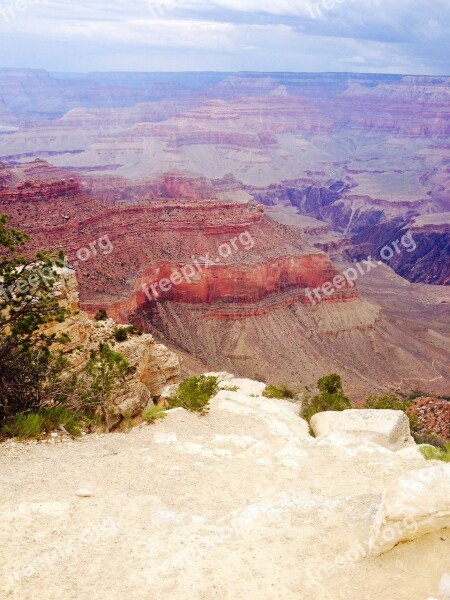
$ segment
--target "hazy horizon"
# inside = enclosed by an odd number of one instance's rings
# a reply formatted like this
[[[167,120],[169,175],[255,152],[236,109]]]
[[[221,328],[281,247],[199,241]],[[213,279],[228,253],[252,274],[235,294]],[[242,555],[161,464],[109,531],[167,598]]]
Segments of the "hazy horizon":
[[[10,70],[13,71],[21,70],[36,71],[46,71],[50,76],[81,75],[106,74],[125,74],[160,75],[168,74],[172,75],[205,74],[230,75],[243,74],[279,75],[284,74],[303,75],[341,75],[364,76],[382,76],[387,78],[404,77],[409,77],[450,78],[450,74],[430,74],[415,72],[384,73],[380,72],[356,71],[289,71],[239,70],[232,71],[216,70],[172,70],[103,70],[57,71],[43,67],[15,67],[7,65],[0,66],[0,71]]]

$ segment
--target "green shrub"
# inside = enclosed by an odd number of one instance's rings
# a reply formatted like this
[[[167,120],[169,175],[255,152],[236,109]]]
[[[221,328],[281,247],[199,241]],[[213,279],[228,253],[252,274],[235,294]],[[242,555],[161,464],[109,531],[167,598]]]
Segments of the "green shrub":
[[[106,310],[104,309],[100,309],[96,314],[94,318],[96,322],[97,321],[105,321],[108,319],[108,315]]]
[[[278,399],[292,398],[293,394],[290,390],[283,386],[280,388],[270,384],[266,386],[266,387],[262,395],[267,398]]]
[[[82,418],[82,415],[76,415],[73,413],[62,407],[54,407],[54,408],[42,410],[38,413],[43,417],[44,425],[44,430],[48,433],[62,426],[70,434],[75,437],[81,436],[81,431],[80,422]]]
[[[408,417],[410,424],[410,428],[412,432],[419,432],[421,428],[420,422],[417,416],[411,412],[410,408],[411,408],[412,401],[408,399],[400,399],[394,394],[388,394],[380,397],[370,396],[366,400],[363,408],[370,409],[399,410],[404,412]]]
[[[164,408],[157,406],[152,406],[144,411],[142,416],[144,421],[150,424],[155,422],[157,420],[166,418],[167,414]]]
[[[207,377],[202,375],[187,379],[180,384],[176,393],[168,399],[168,403],[171,408],[181,407],[191,412],[198,412],[204,415],[207,411],[209,402],[213,396],[217,394],[219,390],[217,378],[212,376]]]
[[[56,407],[49,409],[42,409],[36,412],[26,413],[20,413],[9,420],[2,429],[2,433],[8,437],[14,437],[20,439],[27,439],[38,438],[57,429],[61,426],[65,428],[67,432],[77,438],[81,434],[81,430],[79,422],[81,419],[69,411],[61,407]]]
[[[25,439],[37,438],[41,436],[44,430],[44,418],[38,413],[20,413],[10,419],[2,428],[2,432],[5,436],[17,438],[22,440]]]
[[[315,414],[327,411],[341,411],[352,408],[349,398],[345,396],[341,378],[338,374],[333,374],[319,379],[317,386],[322,393],[313,397],[306,397],[302,407],[301,414],[302,418],[306,419],[308,423]]]
[[[113,335],[114,339],[118,342],[123,342],[127,340],[128,338],[128,329],[124,327],[116,327],[113,331]]]
[[[222,388],[226,391],[236,392],[239,391],[239,387],[237,386],[232,386],[228,387]]]
[[[446,446],[445,451],[430,445],[426,445],[419,448],[423,456],[428,460],[436,460],[446,462],[450,462],[450,442]]]
[[[143,333],[142,329],[134,325],[131,325],[126,328],[127,332],[129,335],[142,336],[143,334]]]
[[[107,344],[101,343],[97,351],[91,351],[91,357],[84,370],[81,377],[78,378],[78,393],[80,397],[80,404],[84,411],[91,414],[99,409],[102,411],[106,421],[108,404],[113,393],[117,392],[119,388],[124,389],[125,383],[125,378],[130,367],[129,363],[121,353],[113,351]]]
[[[343,392],[343,387],[342,380],[340,375],[335,373],[327,376],[325,376],[318,380],[317,385],[318,388],[321,392],[330,394],[341,393]]]

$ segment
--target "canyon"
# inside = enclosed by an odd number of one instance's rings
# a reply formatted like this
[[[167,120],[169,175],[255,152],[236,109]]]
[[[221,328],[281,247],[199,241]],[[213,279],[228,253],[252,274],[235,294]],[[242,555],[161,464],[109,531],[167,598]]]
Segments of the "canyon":
[[[450,239],[449,102],[450,78],[352,74],[230,73],[51,75],[43,71],[1,69],[0,74],[0,210],[32,237],[27,249],[62,248],[79,279],[82,308],[92,315],[102,307],[119,322],[134,322],[182,355],[186,374],[217,368],[302,389],[327,372],[339,371],[355,401],[372,392],[420,390],[429,395],[448,392],[450,368],[448,338]],[[383,248],[409,234],[414,241],[415,251],[397,253],[376,270],[312,305],[306,292],[326,286],[356,261],[379,256]],[[168,284],[175,274],[194,263],[195,275]],[[108,251],[99,247],[99,239],[108,239]],[[220,247],[232,249],[221,257]]]
[[[294,207],[298,213],[329,224],[332,232],[349,237],[353,247],[346,258],[357,259],[378,251],[396,234],[414,229],[420,246],[412,261],[396,260],[390,266],[412,282],[447,285],[448,279],[449,230],[429,232],[412,225],[416,219],[437,214],[450,225],[450,177],[448,163],[450,128],[450,78],[442,77],[346,74],[244,73],[50,75],[43,71],[1,69],[0,74],[0,161],[16,164],[37,158],[49,160],[54,166],[83,176],[85,189],[90,189],[96,199],[131,201],[154,197],[251,198],[270,206]]]
[[[201,372],[218,364],[243,376],[257,377],[301,389],[314,384],[319,376],[335,371],[342,374],[348,390],[357,401],[370,392],[420,389],[427,393],[444,393],[448,386],[448,349],[442,337],[448,329],[446,293],[434,293],[440,286],[420,286],[417,303],[434,314],[423,331],[413,317],[388,319],[385,307],[369,293],[361,296],[356,285],[344,279],[340,289],[313,307],[306,292],[326,285],[349,265],[335,265],[315,241],[330,230],[309,218],[300,228],[297,223],[286,225],[269,217],[260,203],[246,199],[140,198],[136,203],[92,198],[79,175],[62,171],[40,159],[13,167],[2,164],[0,206],[15,226],[19,226],[31,236],[28,251],[46,248],[63,249],[79,280],[82,308],[92,316],[102,307],[119,323],[133,322],[183,356],[185,373]],[[186,266],[195,267],[189,278],[182,278],[164,292],[159,286],[152,295],[152,285],[171,279],[174,272],[182,273]],[[180,180],[170,182],[169,190],[180,195]],[[401,284],[395,283],[393,294],[400,299]],[[185,190],[190,197],[193,189],[187,182]],[[107,236],[108,246],[97,243]],[[385,267],[384,277],[392,271]],[[387,284],[376,284],[381,290]]]

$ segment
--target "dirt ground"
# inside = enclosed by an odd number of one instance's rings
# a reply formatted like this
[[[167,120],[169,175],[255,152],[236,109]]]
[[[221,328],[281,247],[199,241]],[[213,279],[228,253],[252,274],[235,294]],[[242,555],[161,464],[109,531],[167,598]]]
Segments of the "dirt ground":
[[[268,401],[251,394],[251,383],[244,392],[223,391],[212,403],[210,413],[203,417],[176,409],[164,421],[134,429],[128,434],[92,435],[76,440],[55,439],[44,442],[23,444],[8,442],[0,446],[0,598],[19,600],[379,600],[424,600],[437,594],[440,579],[450,568],[450,529],[426,536],[417,542],[400,545],[381,557],[365,557],[371,524],[384,489],[403,472],[428,466],[419,453],[395,453],[375,447],[344,448],[318,442],[308,436],[306,424],[297,416],[297,406],[284,401]],[[81,488],[92,493],[88,498],[76,495]]]

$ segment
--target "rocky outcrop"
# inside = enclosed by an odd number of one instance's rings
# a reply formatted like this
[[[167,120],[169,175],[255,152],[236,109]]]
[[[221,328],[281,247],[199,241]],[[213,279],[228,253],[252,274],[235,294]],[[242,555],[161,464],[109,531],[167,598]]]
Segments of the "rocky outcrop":
[[[37,202],[44,200],[50,201],[57,198],[72,194],[77,194],[80,190],[79,184],[73,177],[68,180],[44,181],[35,180],[19,183],[16,188],[10,188],[5,186],[1,189],[1,204]]]
[[[356,410],[352,409],[339,412],[331,411],[318,413],[311,418],[311,426],[317,438],[321,440],[334,439],[333,435],[342,436],[347,440],[362,443],[367,442],[381,446],[393,451],[399,450],[415,444],[410,432],[409,419],[403,411],[383,410]]]
[[[89,360],[91,352],[98,350],[101,343],[106,343],[126,357],[130,367],[123,383],[118,384],[113,397],[113,401],[107,408],[107,427],[112,428],[119,424],[122,419],[138,416],[146,408],[159,398],[164,388],[169,384],[175,383],[180,373],[181,362],[177,355],[170,351],[165,346],[156,343],[152,336],[147,334],[130,336],[125,342],[116,342],[113,335],[116,324],[112,319],[96,322],[89,319],[88,315],[79,309],[77,280],[74,271],[67,269],[62,269],[55,289],[62,305],[72,313],[63,323],[54,325],[48,329],[48,333],[69,336],[69,343],[60,347],[69,361],[71,368],[77,372],[83,368]]]
[[[400,275],[411,282],[439,285],[449,285],[450,227],[449,213],[434,212],[440,210],[441,203],[431,198],[407,202],[396,202],[357,195],[353,188],[357,185],[340,181],[322,185],[306,180],[297,180],[269,186],[263,189],[245,185],[245,190],[261,203],[270,206],[281,204],[296,207],[300,214],[325,221],[335,231],[351,238],[351,246],[347,247],[344,241],[315,242],[316,247],[328,252],[345,251],[345,255],[352,260],[362,260],[368,256],[380,257],[384,248],[406,235],[412,236],[416,246],[413,252],[399,252],[387,262]],[[422,212],[433,212],[421,217],[416,216]]]
[[[396,481],[384,492],[382,502],[374,522],[372,530],[373,544],[373,552],[378,555],[387,552],[402,542],[413,541],[429,533],[450,527],[450,464],[443,465],[411,472],[402,476]]]
[[[131,313],[145,309],[153,300],[212,305],[216,303],[250,304],[264,299],[285,292],[292,292],[298,300],[307,303],[305,289],[319,287],[336,277],[337,272],[326,254],[315,249],[287,228],[267,218],[261,206],[243,201],[187,199],[142,200],[138,203],[107,205],[106,201],[90,199],[73,178],[44,186],[39,182],[21,182],[20,187],[0,189],[0,198],[13,223],[19,224],[31,234],[34,249],[47,246],[64,248],[70,263],[76,262],[78,249],[85,247],[89,253],[90,244],[107,234],[111,244],[107,254],[98,249],[83,266],[78,259],[78,273],[84,306],[92,311],[99,307],[108,308],[113,316],[126,320]],[[154,283],[169,279],[174,272],[180,272],[187,264],[191,275],[182,277],[167,291],[151,295],[148,291]],[[329,302],[353,301],[358,297],[354,287],[346,282],[340,291],[325,300]],[[165,189],[170,188],[170,180],[166,180]],[[141,256],[135,256],[137,245]],[[172,180],[178,190],[179,185]]]

